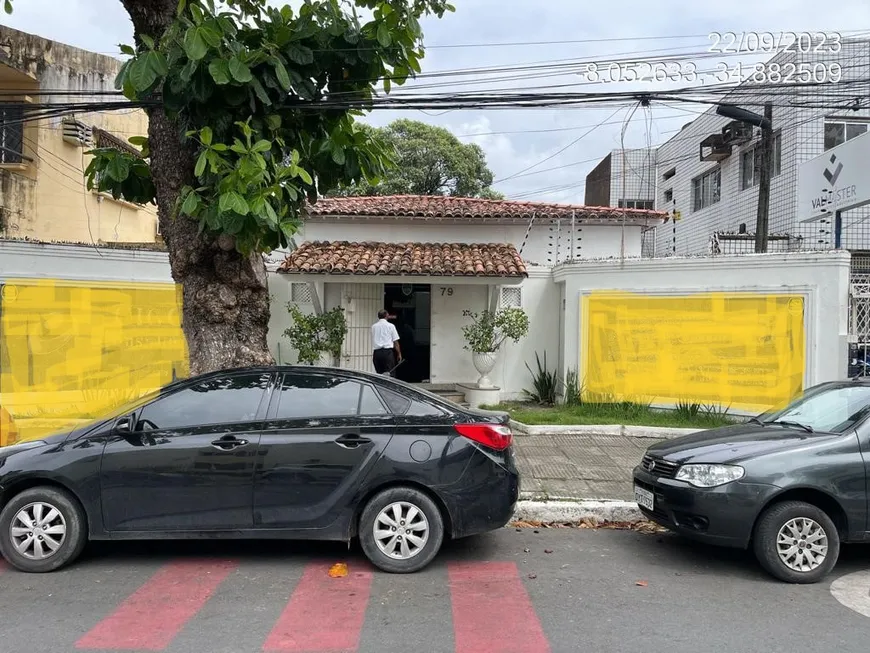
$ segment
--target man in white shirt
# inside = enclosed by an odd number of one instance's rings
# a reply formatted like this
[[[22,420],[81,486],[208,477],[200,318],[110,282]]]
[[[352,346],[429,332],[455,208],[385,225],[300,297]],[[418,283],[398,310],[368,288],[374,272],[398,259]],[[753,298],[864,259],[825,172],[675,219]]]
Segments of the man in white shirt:
[[[399,335],[395,326],[387,320],[388,314],[385,309],[378,312],[378,321],[371,327],[373,347],[373,362],[375,370],[378,374],[390,373],[402,359],[399,341]]]

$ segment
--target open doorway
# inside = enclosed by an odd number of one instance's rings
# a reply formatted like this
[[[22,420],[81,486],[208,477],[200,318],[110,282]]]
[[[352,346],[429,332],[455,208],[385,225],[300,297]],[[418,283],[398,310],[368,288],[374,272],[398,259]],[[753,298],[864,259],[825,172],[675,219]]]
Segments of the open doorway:
[[[431,286],[427,284],[384,284],[384,307],[390,314],[399,333],[401,350],[405,361],[396,371],[396,375],[399,379],[412,383],[428,382],[430,378],[430,362]]]

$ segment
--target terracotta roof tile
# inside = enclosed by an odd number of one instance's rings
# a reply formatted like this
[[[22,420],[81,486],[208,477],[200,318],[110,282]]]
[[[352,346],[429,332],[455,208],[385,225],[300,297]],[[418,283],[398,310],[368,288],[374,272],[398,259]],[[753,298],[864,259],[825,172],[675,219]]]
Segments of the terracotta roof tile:
[[[509,244],[419,243],[348,242],[314,241],[304,243],[289,255],[279,268],[279,272],[290,273],[349,275],[519,277],[527,276],[525,264],[514,246]]]
[[[528,219],[534,216],[538,218],[575,218],[580,221],[613,221],[622,220],[624,215],[631,221],[656,222],[666,219],[667,213],[641,209],[621,209],[613,207],[595,207],[578,205],[437,196],[400,195],[396,196],[373,196],[330,198],[319,198],[315,204],[308,205],[307,212],[310,217],[354,217],[359,216],[472,219],[489,218],[511,218]]]

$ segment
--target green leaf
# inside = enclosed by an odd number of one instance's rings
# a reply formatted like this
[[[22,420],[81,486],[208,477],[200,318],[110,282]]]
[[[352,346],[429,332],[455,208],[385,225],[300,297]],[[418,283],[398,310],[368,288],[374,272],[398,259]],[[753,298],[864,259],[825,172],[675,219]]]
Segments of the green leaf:
[[[190,190],[181,206],[182,213],[193,216],[199,204],[199,196],[192,190]]]
[[[245,215],[249,212],[249,208],[244,198],[238,193],[234,191],[230,191],[221,195],[219,201],[219,210],[223,213],[230,211],[244,215]]]
[[[202,128],[200,132],[200,138],[202,143],[207,146],[211,145],[213,137],[213,133],[210,127],[207,126]]]
[[[257,96],[262,103],[268,106],[272,104],[272,102],[264,88],[260,82],[257,78],[252,78],[251,84]]]
[[[141,92],[149,89],[157,78],[157,74],[149,64],[146,58],[140,57],[133,60],[129,69],[128,78],[131,83],[137,92]]]
[[[208,152],[209,151],[205,150],[200,153],[196,163],[194,172],[195,176],[200,177],[204,173],[208,160]]]
[[[11,0],[4,0],[4,9],[5,13],[10,14],[12,14],[13,10]]]
[[[385,93],[389,94],[391,90],[391,81],[389,76],[385,76],[383,80],[383,85]]]
[[[292,86],[290,78],[286,68],[280,60],[276,59],[273,61],[277,79],[286,92],[291,90]]]
[[[273,207],[269,202],[265,202],[265,213],[268,220],[272,224],[277,226],[279,220],[277,215]]]
[[[120,154],[110,159],[106,167],[106,174],[112,179],[117,182],[123,182],[129,177],[130,169],[130,161],[123,155]]]
[[[124,44],[120,44],[119,47],[121,53],[126,54],[131,56],[135,56],[136,52],[132,46]]]
[[[331,151],[333,161],[338,165],[343,165],[346,159],[344,151],[341,147],[332,147],[332,153]]]
[[[264,139],[256,142],[251,149],[252,152],[264,152],[269,151],[272,147],[272,143],[269,141]]]
[[[149,141],[148,137],[142,136],[133,136],[128,139],[128,142],[132,144],[139,147],[146,147]]]
[[[289,222],[285,221],[280,223],[280,229],[287,239],[291,238],[296,234],[297,230],[297,225],[293,222]]]
[[[228,150],[228,148],[226,144],[222,143],[215,143],[212,147],[211,149],[217,152],[224,152]]]
[[[308,185],[312,185],[313,181],[309,173],[301,167],[298,171],[298,176]]]
[[[199,28],[202,37],[208,45],[213,48],[217,48],[221,45],[222,39],[222,34],[218,31],[209,26],[204,25]]]
[[[251,82],[253,78],[250,69],[247,65],[234,56],[229,62],[229,70],[233,78],[240,83],[246,83]]]
[[[177,5],[176,15],[179,16],[183,13],[185,9],[187,4],[187,0],[179,0],[178,7]]]
[[[179,74],[181,80],[186,84],[190,82],[198,67],[198,62],[191,60],[186,63],[181,70]]]
[[[313,52],[309,47],[296,44],[291,44],[287,49],[286,53],[289,58],[296,63],[302,65],[307,65],[312,63],[314,59]]]
[[[201,32],[201,28],[197,27],[191,27],[185,33],[183,41],[183,47],[188,58],[193,61],[199,61],[204,57],[208,50],[208,46]]]
[[[276,131],[280,128],[282,123],[281,116],[276,114],[271,114],[266,116],[266,124],[272,131]]]
[[[420,73],[422,69],[421,68],[418,58],[416,56],[409,54],[407,57],[408,64],[415,72]]]
[[[389,46],[392,42],[392,38],[388,27],[386,23],[383,22],[379,24],[377,31],[377,39],[380,44],[385,48]]]
[[[162,77],[167,75],[169,71],[168,65],[165,56],[160,52],[153,50],[145,54],[145,60],[147,64],[157,76]]]
[[[226,60],[220,59],[214,59],[209,64],[208,69],[215,83],[219,85],[225,85],[231,82],[229,64]]]
[[[139,37],[143,43],[148,49],[153,50],[155,46],[154,41],[150,36],[143,34],[142,33]]]

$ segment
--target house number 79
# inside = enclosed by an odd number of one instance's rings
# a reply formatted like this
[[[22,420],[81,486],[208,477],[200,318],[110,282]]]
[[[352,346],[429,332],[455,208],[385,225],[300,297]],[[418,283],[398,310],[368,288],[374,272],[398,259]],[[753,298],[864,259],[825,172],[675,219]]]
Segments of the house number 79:
[[[448,295],[446,296],[452,296],[454,293],[454,289],[451,287],[440,287],[441,293],[442,296]]]

